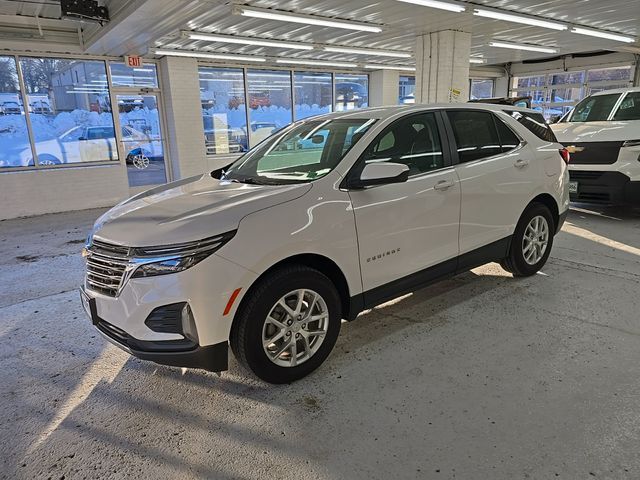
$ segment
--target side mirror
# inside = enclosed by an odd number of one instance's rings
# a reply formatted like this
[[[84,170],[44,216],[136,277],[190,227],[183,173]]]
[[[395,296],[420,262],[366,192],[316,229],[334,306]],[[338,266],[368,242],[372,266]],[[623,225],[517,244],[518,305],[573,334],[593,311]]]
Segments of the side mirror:
[[[88,139],[85,137],[79,137],[78,140],[81,141],[85,141]]]
[[[379,162],[366,164],[359,177],[348,181],[347,187],[353,189],[361,189],[370,186],[397,183],[401,183],[407,181],[409,172],[409,167],[404,164],[388,162]]]
[[[555,116],[551,116],[549,120],[549,123],[552,124],[558,123],[561,118],[561,116],[559,115],[553,115]]]

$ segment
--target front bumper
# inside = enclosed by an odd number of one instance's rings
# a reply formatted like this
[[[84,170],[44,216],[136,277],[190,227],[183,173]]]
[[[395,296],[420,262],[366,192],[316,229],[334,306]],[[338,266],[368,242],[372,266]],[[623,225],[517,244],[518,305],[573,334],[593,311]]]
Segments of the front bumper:
[[[570,180],[578,182],[578,192],[569,194],[571,201],[591,203],[613,204],[620,205],[640,205],[640,182],[631,180],[628,176],[620,172],[608,171],[576,170],[569,170]]]
[[[228,370],[228,342],[223,342],[203,347],[188,339],[158,341],[140,340],[133,337],[123,330],[107,322],[98,316],[97,312],[96,299],[89,297],[85,290],[81,289],[81,299],[93,324],[106,340],[135,357],[164,365],[192,368],[197,368],[215,372]]]
[[[94,325],[105,338],[118,347],[139,358],[167,365],[204,369],[212,371],[221,371],[227,368],[228,339],[234,315],[243,295],[256,278],[254,273],[213,254],[194,266],[182,272],[145,278],[129,278],[116,298],[90,289],[82,288],[83,304]],[[162,322],[167,318],[158,318],[158,311],[177,304],[188,305],[192,320],[188,335],[184,329]],[[242,289],[225,316],[225,308],[236,288]]]

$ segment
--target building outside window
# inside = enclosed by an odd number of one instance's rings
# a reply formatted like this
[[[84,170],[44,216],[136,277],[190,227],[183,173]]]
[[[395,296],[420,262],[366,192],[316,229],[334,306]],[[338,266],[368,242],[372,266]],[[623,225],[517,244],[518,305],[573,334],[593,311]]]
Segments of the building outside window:
[[[106,69],[104,61],[86,61],[52,58],[21,57],[20,62],[26,92],[25,98],[31,123],[38,165],[43,166],[93,162],[118,161],[118,154],[111,105],[106,77]],[[34,165],[34,160],[30,148],[26,148],[20,155],[20,165]]]
[[[0,56],[0,168],[26,166],[33,165],[33,160],[26,121],[23,98],[20,90],[15,58],[8,56]],[[33,98],[35,109],[47,109],[48,105],[45,101],[46,97]]]
[[[335,111],[341,111],[350,110],[368,107],[368,75],[335,74]]]
[[[328,113],[332,112],[332,73],[304,72],[295,71],[293,76],[294,80],[295,121],[312,116]]]
[[[601,91],[632,86],[634,65],[623,65],[619,66],[562,72],[549,73],[515,77],[511,80],[511,97],[532,96],[532,107],[542,112],[546,119],[561,116],[569,111],[583,98],[593,93]]]
[[[247,74],[247,94],[249,110],[249,146],[253,147],[276,131],[290,124],[293,120],[292,114],[291,71],[265,70],[256,70],[248,69]]]
[[[415,104],[415,84],[416,80],[415,76],[405,76],[401,75],[399,78],[399,85],[398,104]]]
[[[475,99],[491,98],[495,95],[493,93],[494,87],[494,79],[470,79],[470,99],[474,100]]]

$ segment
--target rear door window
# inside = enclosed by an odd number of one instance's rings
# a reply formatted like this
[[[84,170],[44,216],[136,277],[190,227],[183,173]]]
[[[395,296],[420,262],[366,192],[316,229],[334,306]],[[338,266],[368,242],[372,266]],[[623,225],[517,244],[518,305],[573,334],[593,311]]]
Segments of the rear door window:
[[[504,111],[515,119],[540,139],[550,142],[557,142],[557,139],[541,113],[535,113],[515,111],[506,110]]]
[[[618,109],[614,115],[612,120],[625,121],[636,120],[640,120],[640,92],[632,92],[627,94],[625,98],[622,101]]]
[[[458,156],[461,163],[474,161],[496,155],[502,152],[502,148],[492,113],[481,111],[459,110],[449,110],[447,114],[452,127],[457,147]]]

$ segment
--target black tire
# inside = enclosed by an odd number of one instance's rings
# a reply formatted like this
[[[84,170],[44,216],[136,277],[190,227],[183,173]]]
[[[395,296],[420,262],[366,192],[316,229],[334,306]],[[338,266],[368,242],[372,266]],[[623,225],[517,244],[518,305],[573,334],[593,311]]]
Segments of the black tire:
[[[292,265],[277,269],[260,280],[247,294],[236,315],[231,332],[230,341],[231,348],[239,363],[264,381],[275,384],[289,383],[308,375],[322,364],[331,352],[339,334],[341,323],[341,303],[339,295],[334,285],[329,278],[317,270],[301,265]],[[297,289],[310,289],[320,295],[326,304],[328,312],[328,327],[324,339],[315,353],[302,363],[296,366],[287,367],[276,365],[266,354],[262,345],[262,330],[266,319],[274,305],[285,295]]]
[[[510,244],[508,256],[500,261],[502,268],[516,277],[524,277],[533,275],[541,269],[545,264],[550,254],[552,248],[555,231],[555,223],[548,207],[539,203],[534,203],[528,207],[522,215],[516,228]],[[538,216],[544,217],[547,222],[549,233],[547,247],[541,259],[536,263],[532,265],[525,260],[523,250],[523,242],[526,229],[532,219]]]

